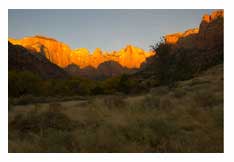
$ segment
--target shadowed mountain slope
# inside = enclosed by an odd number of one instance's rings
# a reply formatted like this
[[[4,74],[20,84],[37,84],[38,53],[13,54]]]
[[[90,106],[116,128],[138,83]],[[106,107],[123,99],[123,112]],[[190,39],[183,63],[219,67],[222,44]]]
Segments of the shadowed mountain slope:
[[[60,68],[56,65],[47,60],[42,54],[30,51],[23,47],[18,45],[14,45],[9,42],[8,43],[8,68],[9,70],[22,71],[30,71],[39,75],[43,77],[44,78],[64,78],[68,77],[68,75],[64,70]]]

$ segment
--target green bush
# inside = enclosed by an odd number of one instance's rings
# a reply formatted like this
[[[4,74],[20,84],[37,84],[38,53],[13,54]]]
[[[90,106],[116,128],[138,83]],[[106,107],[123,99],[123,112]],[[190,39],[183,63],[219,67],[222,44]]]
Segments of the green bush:
[[[91,93],[91,89],[94,87],[94,83],[90,80],[77,77],[73,78],[65,79],[50,79],[44,80],[37,75],[31,72],[25,71],[16,71],[10,70],[8,73],[8,82],[9,96],[12,97],[26,96],[30,95],[35,96],[61,96],[82,95],[88,95]]]
[[[96,86],[92,89],[91,90],[91,94],[95,95],[104,94],[105,92],[103,88],[104,87],[102,87],[98,85]]]
[[[160,104],[160,97],[158,96],[146,95],[143,100],[142,103],[144,108],[147,109],[158,109]]]
[[[120,77],[120,79],[117,86],[117,90],[126,94],[132,93],[131,92],[137,85],[137,84],[132,78],[131,80],[127,74],[122,74]]]
[[[125,102],[123,97],[114,95],[110,95],[112,96],[107,96],[103,98],[104,104],[109,108],[123,108],[125,106]]]
[[[17,97],[20,96],[27,94],[41,95],[41,87],[42,81],[40,77],[35,74],[31,73],[33,72],[24,71],[20,72],[16,71],[9,71],[8,74],[8,84],[9,96]]]
[[[213,93],[205,89],[203,90],[198,91],[193,94],[193,98],[196,104],[198,104],[198,106],[205,108],[213,107],[214,106],[220,104],[222,104],[223,101],[221,101],[220,96],[217,96]]]
[[[76,152],[80,151],[78,149],[79,145],[77,141],[76,142],[71,132],[67,131],[59,131],[55,129],[47,129],[45,132],[44,138],[40,138],[39,142],[38,140],[39,150],[37,151],[41,152],[50,153],[69,153]]]
[[[166,44],[163,39],[160,42],[151,46],[152,50],[154,50],[157,54],[153,56],[153,64],[150,64],[151,67],[153,67],[154,72],[157,76],[160,82],[160,84],[165,84],[169,85],[172,84],[177,81],[186,80],[191,78],[196,74],[210,67],[218,64],[223,63],[223,46],[222,44],[212,51],[209,50],[211,49],[187,49],[170,44]]]
[[[72,130],[74,125],[72,121],[64,114],[59,112],[49,111],[38,113],[34,111],[33,111],[26,114],[18,114],[9,124],[10,131],[11,130],[16,130],[20,132],[20,134],[36,133],[36,134],[43,135],[46,130],[49,129],[54,129],[64,131],[68,131]]]
[[[170,96],[164,96],[160,98],[160,106],[159,104],[160,109],[166,110],[170,110],[173,109],[173,108],[175,105],[174,106]]]

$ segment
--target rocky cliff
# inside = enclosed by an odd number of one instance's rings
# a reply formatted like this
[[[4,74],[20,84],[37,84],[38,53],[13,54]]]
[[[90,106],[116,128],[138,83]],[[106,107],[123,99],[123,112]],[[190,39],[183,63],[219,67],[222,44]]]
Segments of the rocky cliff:
[[[40,53],[46,56],[46,58],[55,64],[63,68],[70,64],[74,64],[82,68],[90,66],[96,68],[102,63],[108,61],[114,61],[120,64],[121,66],[129,68],[140,68],[141,63],[145,61],[147,57],[154,55],[154,52],[147,52],[142,49],[135,47],[131,45],[128,45],[124,48],[118,51],[107,52],[103,52],[100,48],[96,48],[92,54],[85,48],[79,48],[72,51],[69,46],[65,44],[54,39],[42,36],[34,36],[32,37],[27,37],[18,40],[10,38],[9,41],[13,44],[22,46],[28,49],[28,50]]]
[[[67,78],[68,76],[68,74],[62,69],[56,65],[52,63],[47,59],[43,56],[38,53],[30,51],[23,47],[18,45],[14,45],[9,42],[8,43],[8,68],[9,70],[22,71],[30,71],[39,75],[46,79],[49,78]]]
[[[205,49],[203,50],[215,48],[219,46],[222,46],[223,40],[223,18],[224,14],[223,10],[213,11],[210,15],[205,14],[202,18],[199,28],[190,29],[184,32],[171,34],[167,35],[164,37],[165,43],[169,44],[173,44],[176,47],[181,47],[189,49],[195,48],[200,49]]]
[[[214,11],[211,15],[204,15],[201,20],[199,27],[194,29],[190,29],[184,32],[166,35],[164,38],[164,41],[160,42],[151,47],[156,51],[157,54],[147,59],[147,60],[142,66],[138,73],[135,73],[134,79],[138,80],[144,88],[155,86],[162,84],[173,85],[176,81],[187,80],[210,68],[219,64],[223,64],[224,58],[223,43],[223,36],[224,32],[223,27],[224,15],[223,10]]]
[[[170,44],[174,44],[178,43],[179,40],[184,39],[189,36],[196,34],[200,33],[199,32],[199,29],[197,28],[193,28],[195,29],[190,29],[184,32],[180,32],[172,34],[171,34],[164,36],[165,42],[165,43]]]
[[[19,45],[20,45],[33,52],[36,52],[45,55],[48,60],[57,65],[61,67],[64,67],[70,64],[70,54],[71,50],[70,50],[69,46],[54,39],[42,36],[35,36],[33,37],[26,37],[22,39],[18,40],[10,38],[9,40],[12,44]]]

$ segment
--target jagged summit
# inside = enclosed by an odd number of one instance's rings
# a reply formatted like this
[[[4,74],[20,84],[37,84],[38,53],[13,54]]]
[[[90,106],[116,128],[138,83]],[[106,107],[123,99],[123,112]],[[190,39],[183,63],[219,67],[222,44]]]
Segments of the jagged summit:
[[[84,48],[78,48],[73,50],[67,45],[52,38],[47,37],[39,35],[30,37],[25,37],[21,39],[16,39],[10,38],[8,39],[11,43],[16,45],[20,45],[32,51],[40,53],[44,53],[48,60],[57,65],[61,67],[66,67],[70,64],[75,64],[82,68],[89,66],[96,68],[102,63],[108,61],[113,61],[118,62],[121,66],[129,68],[140,68],[141,63],[145,61],[147,57],[151,56],[155,53],[151,52],[147,52],[137,47],[128,44],[125,48],[119,50],[119,51],[105,52],[100,48],[96,48],[91,54],[88,49]]]
[[[190,35],[199,33],[199,29],[197,28],[193,28],[195,29],[189,29],[184,32],[180,32],[172,34],[171,34],[164,36],[165,42],[165,43],[169,44],[173,44],[177,43],[179,39],[186,37],[188,37]]]
[[[165,43],[170,44],[174,44],[175,46],[179,46],[185,48],[195,48],[205,49],[212,48],[217,45],[218,42],[222,42],[223,38],[223,34],[222,36],[223,30],[223,17],[224,13],[223,10],[213,11],[210,15],[205,14],[202,18],[199,28],[189,29],[184,32],[182,32],[166,35],[164,37]]]
[[[222,10],[218,10],[213,12],[212,11],[211,15],[206,14],[202,17],[202,21],[209,23],[212,21],[213,21],[218,18],[221,17],[225,16],[224,15],[224,11]]]

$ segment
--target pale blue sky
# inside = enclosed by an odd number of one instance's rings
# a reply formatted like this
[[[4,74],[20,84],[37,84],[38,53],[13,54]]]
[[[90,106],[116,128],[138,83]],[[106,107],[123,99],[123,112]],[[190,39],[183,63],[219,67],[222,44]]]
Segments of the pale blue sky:
[[[105,51],[119,50],[128,44],[132,44],[148,51],[151,44],[160,40],[160,37],[166,34],[183,31],[190,28],[198,27],[200,23],[203,14],[209,14],[213,10],[160,10],[154,9],[156,10],[8,10],[9,26],[9,37],[16,38],[21,38],[26,36],[41,35],[51,37],[56,39],[69,45],[72,49],[77,48],[87,48],[92,52],[97,46]]]

